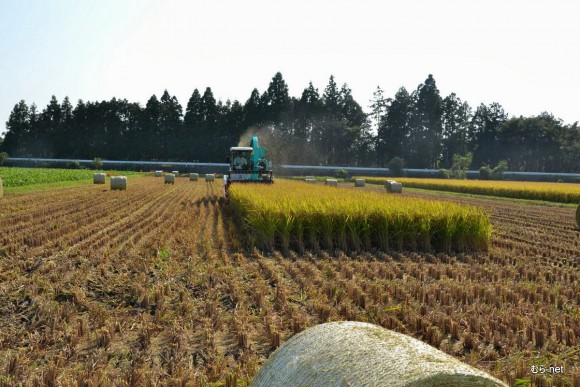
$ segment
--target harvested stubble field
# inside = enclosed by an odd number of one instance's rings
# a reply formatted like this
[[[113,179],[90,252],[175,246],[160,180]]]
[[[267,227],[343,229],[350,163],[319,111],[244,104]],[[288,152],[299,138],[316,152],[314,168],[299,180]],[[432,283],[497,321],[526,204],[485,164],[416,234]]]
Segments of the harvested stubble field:
[[[574,210],[495,200],[444,197],[448,200],[479,206],[491,212],[493,231],[490,251],[476,254],[386,253],[379,252],[351,253],[321,251],[319,255],[275,252],[269,256],[244,250],[238,239],[238,226],[221,200],[221,184],[178,180],[170,186],[153,177],[133,178],[129,191],[111,191],[99,185],[3,197],[0,204],[0,384],[90,385],[207,384],[247,385],[267,356],[288,338],[307,327],[331,320],[356,320],[370,322],[417,337],[508,382],[532,378],[531,365],[565,365],[564,375],[543,376],[558,385],[580,384],[580,322],[580,233],[574,229]],[[540,386],[540,376],[533,379]]]

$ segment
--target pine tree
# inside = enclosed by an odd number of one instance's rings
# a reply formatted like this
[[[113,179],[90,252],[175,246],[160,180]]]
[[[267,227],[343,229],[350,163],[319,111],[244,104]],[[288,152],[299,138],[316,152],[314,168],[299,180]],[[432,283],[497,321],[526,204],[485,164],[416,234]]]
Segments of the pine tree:
[[[325,165],[335,164],[336,160],[337,145],[340,143],[339,136],[344,129],[344,125],[340,103],[340,92],[332,74],[322,96],[323,106],[323,113],[320,122],[320,138],[315,139],[315,146],[321,150],[321,158],[320,162]]]
[[[201,101],[202,121],[200,137],[196,140],[205,145],[203,149],[200,152],[199,160],[210,162],[215,159],[215,161],[222,161],[217,159],[217,147],[218,129],[217,127],[219,115],[219,110],[211,88],[207,87],[202,97]]]
[[[492,165],[496,160],[495,154],[498,143],[498,134],[500,127],[507,119],[507,115],[500,104],[494,102],[488,106],[481,104],[476,110],[471,120],[470,135],[470,141],[474,150],[474,165],[479,166],[485,164]]]
[[[271,81],[267,90],[264,95],[264,110],[266,121],[274,128],[279,131],[282,136],[289,136],[291,133],[291,128],[289,116],[291,109],[291,100],[289,96],[288,87],[280,72],[277,72]]]
[[[27,146],[30,146],[27,142],[29,136],[30,126],[30,110],[24,100],[22,100],[17,104],[16,104],[11,112],[8,120],[6,123],[7,132],[1,147],[0,151],[8,153],[10,156],[15,157],[27,155]]]
[[[424,84],[419,85],[417,89],[417,100],[414,120],[411,129],[414,133],[414,139],[415,151],[412,155],[410,162],[413,166],[420,168],[435,168],[440,157],[442,136],[442,125],[441,121],[443,112],[442,105],[442,100],[433,77],[430,73]]]
[[[177,160],[182,159],[185,155],[185,148],[184,137],[182,131],[182,107],[175,96],[171,96],[165,89],[160,101],[160,130],[161,134],[160,138],[161,158],[168,160]]]
[[[468,135],[471,116],[471,109],[467,102],[463,102],[457,97],[455,93],[451,93],[450,95],[443,99],[442,105],[443,105],[442,123],[443,131],[442,166],[445,168],[451,168],[453,157],[455,155],[466,155],[470,150],[468,147]]]
[[[380,121],[377,135],[376,144],[377,162],[380,167],[386,167],[389,161],[396,157],[403,159],[407,156],[403,150],[408,147],[407,140],[410,133],[410,123],[414,102],[412,97],[403,86],[401,87],[388,107],[386,113]]]
[[[259,91],[255,88],[254,88],[249,98],[244,105],[244,125],[248,128],[253,127],[260,127],[264,121],[263,108],[262,102]]]
[[[160,160],[160,153],[157,145],[159,141],[160,134],[161,104],[155,95],[152,95],[146,104],[143,114],[143,129],[145,141],[144,148],[144,153],[154,160]]]
[[[188,102],[184,119],[184,143],[188,145],[185,154],[187,160],[197,161],[201,152],[203,152],[204,144],[197,141],[198,137],[201,136],[203,117],[201,95],[196,87]]]

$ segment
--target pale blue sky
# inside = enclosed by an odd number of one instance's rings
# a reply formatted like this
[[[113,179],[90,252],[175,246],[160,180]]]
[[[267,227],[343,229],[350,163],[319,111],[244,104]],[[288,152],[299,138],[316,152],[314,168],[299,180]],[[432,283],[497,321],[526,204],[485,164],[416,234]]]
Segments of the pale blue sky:
[[[0,0],[0,133],[14,105],[22,98],[43,110],[53,93],[61,101],[67,94],[75,106],[77,100],[107,100],[115,96],[144,104],[152,94],[161,95],[164,89],[177,96],[184,108],[194,88],[212,87],[216,98],[245,101],[254,87],[263,92],[275,72],[281,71],[295,97],[312,81],[321,92],[333,73],[339,83],[348,82],[356,99],[366,109],[377,84],[391,97],[401,85],[412,91],[432,72],[443,97],[452,91],[475,107],[480,103],[500,102],[510,115],[535,115],[547,110],[568,123],[579,120],[580,66],[580,2],[575,0],[528,1],[520,0],[468,1],[464,0],[334,1],[298,0],[284,2],[259,0],[183,1]]]

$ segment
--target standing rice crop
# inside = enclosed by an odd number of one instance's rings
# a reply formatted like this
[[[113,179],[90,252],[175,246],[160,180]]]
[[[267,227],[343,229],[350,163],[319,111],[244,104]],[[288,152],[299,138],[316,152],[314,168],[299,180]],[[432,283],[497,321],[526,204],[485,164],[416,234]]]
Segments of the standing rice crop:
[[[233,185],[230,189],[230,202],[243,221],[250,240],[254,241],[260,248],[270,251],[277,247],[287,249],[292,247],[300,251],[305,248],[316,249],[321,247],[325,249],[359,250],[377,248],[383,250],[394,248],[404,250],[443,251],[486,250],[489,245],[491,230],[489,215],[478,208],[450,203],[403,197],[368,191],[338,190],[332,187],[307,185],[293,181],[280,181],[273,185]]]
[[[463,193],[533,200],[540,200],[565,203],[574,203],[580,201],[580,184],[568,183],[532,182],[504,181],[457,180],[449,179],[400,178],[399,178],[396,180],[401,183],[406,187]],[[365,177],[366,182],[370,184],[385,184],[388,180],[387,178],[371,177]]]

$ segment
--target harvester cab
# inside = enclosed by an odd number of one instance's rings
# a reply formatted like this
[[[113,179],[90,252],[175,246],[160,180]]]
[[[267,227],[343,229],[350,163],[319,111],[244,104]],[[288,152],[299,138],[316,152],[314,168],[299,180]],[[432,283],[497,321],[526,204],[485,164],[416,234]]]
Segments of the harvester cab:
[[[227,159],[229,166],[228,174],[224,174],[224,196],[227,196],[227,191],[231,183],[273,183],[273,176],[270,162],[265,157],[265,148],[260,148],[258,142],[258,136],[253,136],[248,147],[231,147],[229,156]]]

